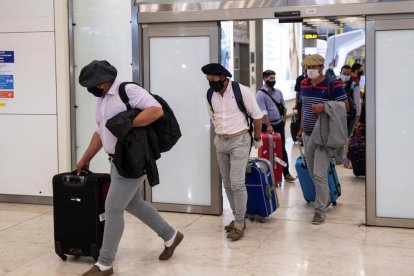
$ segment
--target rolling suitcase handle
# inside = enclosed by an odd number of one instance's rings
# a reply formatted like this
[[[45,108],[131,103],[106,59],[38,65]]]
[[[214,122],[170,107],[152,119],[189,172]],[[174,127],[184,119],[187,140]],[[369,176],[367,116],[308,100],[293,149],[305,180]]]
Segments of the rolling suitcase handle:
[[[85,183],[85,176],[92,174],[94,173],[88,170],[85,170],[85,173],[82,175],[77,175],[77,170],[75,170],[71,172],[70,175],[65,175],[63,181],[64,185],[71,186],[75,186],[73,187],[79,186],[83,186]]]
[[[307,168],[307,166],[305,156],[302,150],[302,147],[299,145],[300,154],[303,161],[303,165],[302,163],[303,168]]]

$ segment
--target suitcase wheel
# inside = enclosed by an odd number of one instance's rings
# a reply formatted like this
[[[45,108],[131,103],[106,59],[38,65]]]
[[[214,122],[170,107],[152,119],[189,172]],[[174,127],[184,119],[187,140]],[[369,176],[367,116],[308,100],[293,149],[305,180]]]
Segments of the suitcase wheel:
[[[265,223],[265,218],[261,217],[257,217],[256,220],[257,221],[260,223]]]
[[[67,259],[67,256],[64,254],[63,253],[62,247],[60,242],[59,241],[55,241],[55,251],[58,256],[64,261],[68,260]]]
[[[253,215],[247,214],[246,217],[248,217],[251,222],[256,221],[260,223],[264,223],[265,222],[265,218],[258,215]]]

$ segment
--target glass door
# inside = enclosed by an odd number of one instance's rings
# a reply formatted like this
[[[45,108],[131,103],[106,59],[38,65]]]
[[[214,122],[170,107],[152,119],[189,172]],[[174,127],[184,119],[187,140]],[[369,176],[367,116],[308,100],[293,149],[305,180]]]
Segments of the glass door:
[[[182,137],[171,151],[162,154],[162,156],[157,162],[161,183],[153,188],[146,186],[146,199],[154,204],[159,210],[181,212],[211,214],[222,214],[222,204],[221,181],[213,144],[213,132],[207,110],[206,94],[208,83],[200,68],[206,64],[219,61],[219,27],[217,22],[210,22],[206,23],[142,25],[142,43],[143,85],[147,90],[164,98],[172,108],[180,125]]]

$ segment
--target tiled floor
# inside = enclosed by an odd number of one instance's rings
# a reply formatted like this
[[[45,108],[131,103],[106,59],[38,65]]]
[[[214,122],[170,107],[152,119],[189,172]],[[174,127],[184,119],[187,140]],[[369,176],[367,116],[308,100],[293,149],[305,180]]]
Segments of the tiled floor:
[[[313,213],[312,206],[305,202],[298,184],[287,183],[277,190],[281,206],[264,224],[248,222],[245,238],[237,242],[228,242],[225,237],[223,226],[232,219],[226,203],[223,216],[214,216],[168,213],[161,214],[173,225],[184,233],[185,238],[172,259],[165,262],[158,261],[158,256],[164,247],[161,240],[147,227],[129,215],[126,215],[126,226],[115,264],[115,275],[294,275],[414,275],[414,230],[406,229],[365,227],[365,179],[353,177],[351,170],[338,166],[337,170],[341,181],[343,193],[336,207],[330,207],[325,225],[315,226],[310,223]],[[52,206],[46,206],[15,204],[0,204],[0,275],[79,275],[91,267],[93,260],[89,258],[75,259],[71,257],[64,263],[54,252]],[[293,145],[290,139],[288,147],[292,149],[291,164],[298,155],[298,145]]]

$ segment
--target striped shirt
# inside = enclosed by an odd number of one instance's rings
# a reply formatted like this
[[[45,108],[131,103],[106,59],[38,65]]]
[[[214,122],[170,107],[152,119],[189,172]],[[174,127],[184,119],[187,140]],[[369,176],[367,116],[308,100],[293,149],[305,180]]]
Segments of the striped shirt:
[[[312,132],[318,118],[317,114],[313,113],[312,108],[313,104],[323,103],[329,101],[330,99],[338,101],[345,101],[347,98],[346,94],[343,88],[341,80],[335,80],[334,83],[333,88],[329,96],[328,89],[330,80],[327,78],[320,83],[313,87],[310,78],[305,78],[301,83],[301,98],[303,106],[303,115],[302,126],[304,132]]]

